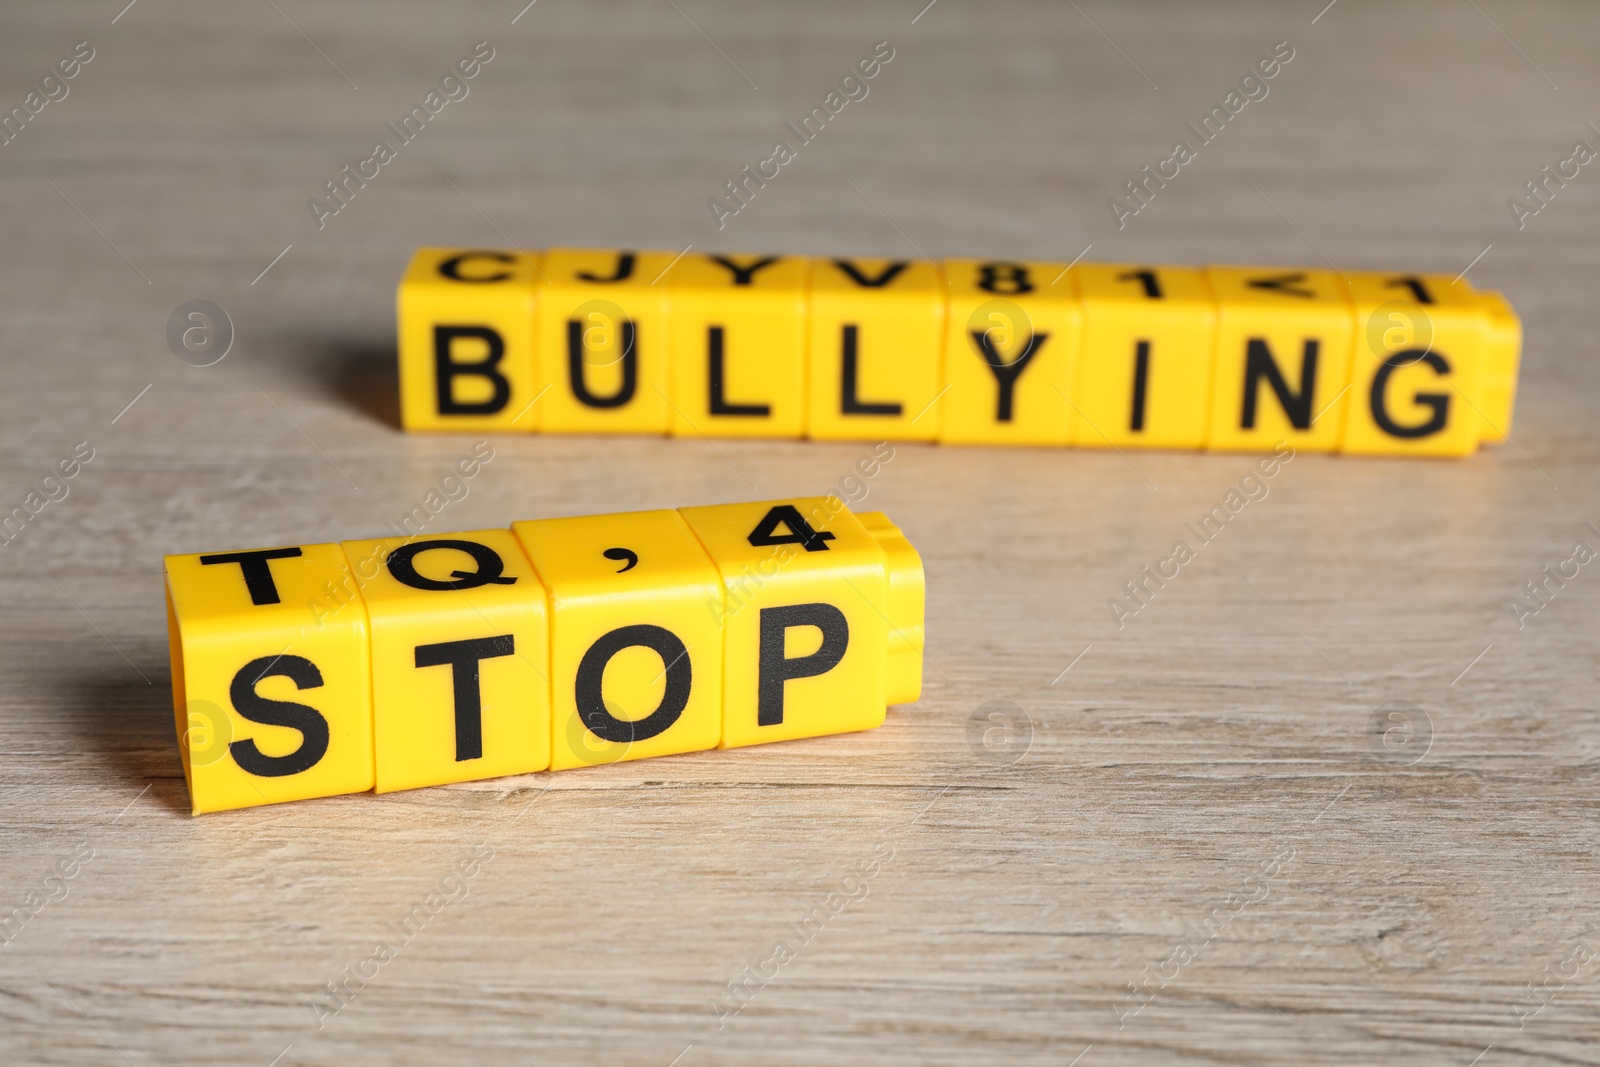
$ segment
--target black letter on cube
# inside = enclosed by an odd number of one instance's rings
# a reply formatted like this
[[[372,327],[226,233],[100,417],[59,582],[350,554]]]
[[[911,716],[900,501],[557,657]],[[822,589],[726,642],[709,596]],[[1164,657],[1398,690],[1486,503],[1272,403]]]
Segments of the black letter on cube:
[[[319,711],[306,705],[262,697],[255,690],[261,680],[268,677],[288,677],[301,690],[323,687],[324,679],[316,665],[304,657],[283,654],[252,660],[236,673],[230,686],[230,698],[236,711],[247,720],[259,724],[285,727],[299,731],[303,736],[302,745],[288,755],[273,757],[263,755],[252,738],[230,742],[229,750],[237,764],[247,773],[262,777],[286,777],[307,771],[322,759],[329,747],[330,733],[327,721]]]
[[[621,407],[633,399],[637,388],[638,372],[638,358],[636,350],[637,330],[633,320],[623,320],[620,324],[622,351],[622,380],[616,392],[609,396],[598,396],[589,389],[585,375],[585,352],[583,323],[575,319],[568,322],[568,358],[570,382],[574,397],[581,403],[592,408],[605,409]]]
[[[783,721],[784,705],[784,685],[787,680],[819,676],[837,666],[847,651],[849,636],[848,621],[836,606],[823,603],[805,604],[761,609],[759,627],[758,676],[758,724],[762,726],[780,725]],[[810,655],[791,659],[785,657],[786,631],[799,626],[814,626],[822,632],[821,646]]]
[[[1258,337],[1247,340],[1247,357],[1241,418],[1241,429],[1254,429],[1256,421],[1257,401],[1260,382],[1264,379],[1272,389],[1292,426],[1300,430],[1310,429],[1312,417],[1311,409],[1320,342],[1310,338],[1304,341],[1299,390],[1291,391],[1266,342]]]
[[[574,695],[580,718],[589,731],[604,740],[624,744],[657,736],[673,725],[686,707],[692,687],[692,670],[686,647],[676,635],[660,626],[640,624],[621,627],[599,637],[583,656],[576,673]],[[604,671],[612,658],[624,649],[633,646],[649,647],[660,656],[665,667],[665,687],[661,702],[649,716],[635,720],[624,720],[613,716],[605,704],[602,691]]]
[[[392,551],[387,558],[386,564],[392,576],[406,586],[427,591],[467,590],[491,584],[514,585],[517,578],[503,575],[504,561],[494,550],[481,543],[455,539],[433,539],[410,542]],[[415,558],[421,553],[433,549],[454,549],[471,556],[477,565],[477,570],[470,572],[456,570],[452,572],[453,581],[441,581],[424,576],[415,569]]]
[[[1420,361],[1425,363],[1439,375],[1448,375],[1451,369],[1447,361],[1435,352],[1412,349],[1392,354],[1382,362],[1373,379],[1370,394],[1370,409],[1375,422],[1386,433],[1399,438],[1414,439],[1428,436],[1443,430],[1448,420],[1449,395],[1445,393],[1417,393],[1414,402],[1431,408],[1433,415],[1421,424],[1406,426],[1395,423],[1385,404],[1387,383],[1394,370]]]
[[[452,666],[457,762],[481,758],[483,754],[481,717],[482,707],[479,662],[484,659],[508,656],[515,654],[514,635],[501,635],[492,637],[416,646],[414,663],[418,668],[446,665]]]
[[[436,326],[434,330],[435,345],[434,350],[438,410],[441,415],[485,415],[497,413],[505,408],[510,398],[510,383],[496,368],[505,355],[505,344],[500,334],[491,328],[478,326]],[[488,400],[471,402],[457,401],[454,396],[454,379],[459,376],[475,376],[489,379],[494,392]],[[454,341],[465,338],[474,338],[484,341],[488,347],[487,356],[481,361],[465,363],[455,361],[453,357]]]
[[[253,605],[260,606],[280,603],[280,598],[273,579],[268,561],[274,559],[300,557],[303,551],[298,547],[200,556],[199,561],[202,566],[238,563]]]

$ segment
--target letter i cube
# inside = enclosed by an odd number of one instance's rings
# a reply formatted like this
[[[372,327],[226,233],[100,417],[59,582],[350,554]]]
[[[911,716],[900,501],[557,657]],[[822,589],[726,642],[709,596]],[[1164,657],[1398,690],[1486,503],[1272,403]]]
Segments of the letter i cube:
[[[1127,265],[1081,264],[1071,271],[1082,295],[1085,321],[1079,374],[1073,396],[1079,417],[1073,444],[1088,447],[1202,448],[1206,442],[1216,338],[1216,310],[1204,271],[1194,268]]]

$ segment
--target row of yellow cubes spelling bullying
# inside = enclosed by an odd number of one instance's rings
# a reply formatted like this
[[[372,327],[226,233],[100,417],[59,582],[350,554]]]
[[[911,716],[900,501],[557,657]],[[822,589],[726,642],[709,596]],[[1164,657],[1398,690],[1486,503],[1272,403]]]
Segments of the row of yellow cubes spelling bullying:
[[[1127,266],[962,260],[923,262],[570,250],[531,252],[422,248],[398,287],[398,330],[403,422],[407,429],[917,440],[955,443],[1265,450],[1284,439],[1299,451],[1463,456],[1509,432],[1521,339],[1520,321],[1503,298],[1447,276],[1268,268]]]
[[[886,705],[915,701],[921,689],[925,594],[921,560],[901,532],[881,513],[853,514],[835,497],[517,522],[507,529],[165,557],[174,713],[194,814],[316,797],[408,788],[869,729],[884,722]]]

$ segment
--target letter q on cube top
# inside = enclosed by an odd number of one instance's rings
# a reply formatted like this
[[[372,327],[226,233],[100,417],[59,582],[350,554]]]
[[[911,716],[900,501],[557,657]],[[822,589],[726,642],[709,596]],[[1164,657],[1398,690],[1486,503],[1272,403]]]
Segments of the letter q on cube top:
[[[175,716],[184,768],[196,814],[297,799],[408,788],[868,729],[883,723],[887,704],[915,701],[920,693],[925,599],[921,561],[902,533],[881,513],[852,514],[836,496],[517,523],[510,529],[166,557],[167,595]]]

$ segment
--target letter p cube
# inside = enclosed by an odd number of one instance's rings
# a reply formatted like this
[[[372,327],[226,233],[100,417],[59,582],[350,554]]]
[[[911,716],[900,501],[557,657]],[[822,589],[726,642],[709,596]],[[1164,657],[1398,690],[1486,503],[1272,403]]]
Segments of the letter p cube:
[[[921,563],[900,532],[878,515],[852,515],[836,497],[781,502],[686,508],[680,511],[720,571],[727,600],[723,614],[725,673],[723,748],[870,729],[883,723],[887,703],[914,700],[920,689],[923,607]]]

